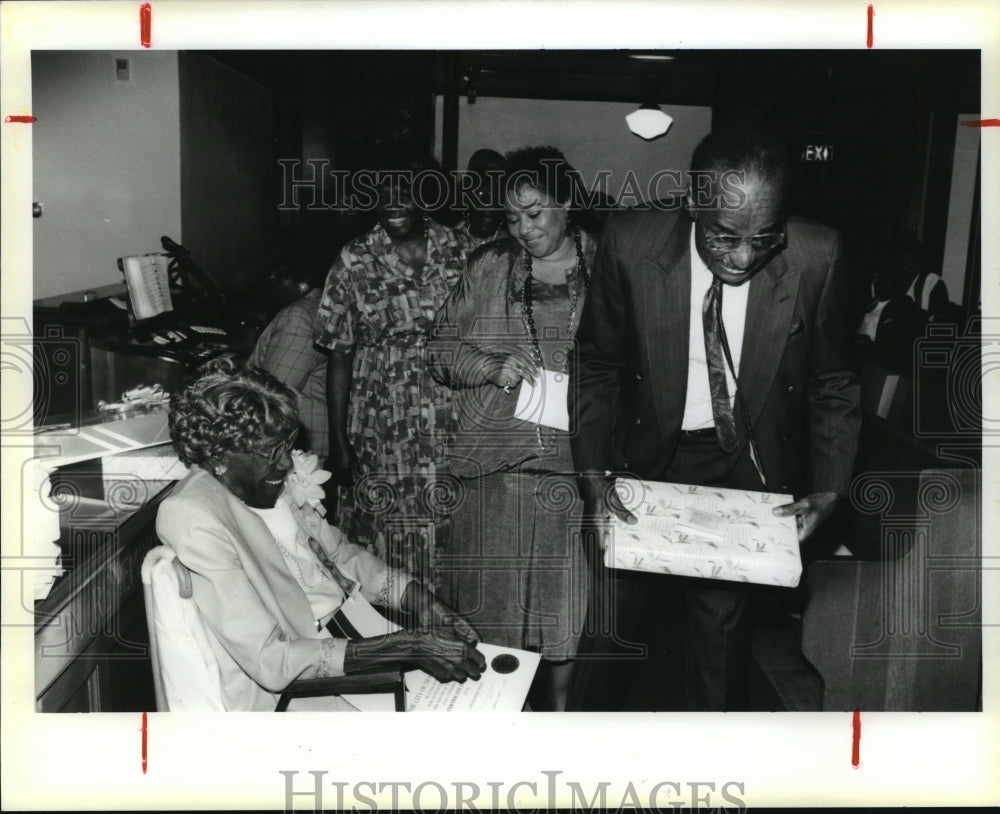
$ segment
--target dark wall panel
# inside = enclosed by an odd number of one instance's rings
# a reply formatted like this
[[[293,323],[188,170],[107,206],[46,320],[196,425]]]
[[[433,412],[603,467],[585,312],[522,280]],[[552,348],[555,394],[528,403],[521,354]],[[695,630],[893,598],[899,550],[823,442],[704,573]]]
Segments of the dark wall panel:
[[[181,186],[183,242],[194,258],[224,289],[262,279],[276,231],[276,214],[273,186],[275,172],[273,106],[270,90],[212,58],[201,54],[179,54],[181,149]]]

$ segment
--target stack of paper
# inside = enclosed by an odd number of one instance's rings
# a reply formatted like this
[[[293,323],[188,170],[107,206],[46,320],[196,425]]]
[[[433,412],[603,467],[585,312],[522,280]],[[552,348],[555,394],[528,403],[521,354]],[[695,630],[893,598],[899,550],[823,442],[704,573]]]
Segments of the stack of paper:
[[[45,465],[50,468],[120,453],[169,443],[168,415],[164,410],[151,413],[136,415],[122,420],[92,424],[81,427],[63,427],[36,435],[34,440],[36,455],[46,459]]]
[[[629,525],[615,518],[605,554],[605,565],[614,568],[788,587],[798,586],[802,570],[795,516],[779,517],[773,514],[774,507],[791,502],[791,495],[618,479],[616,488],[625,505],[638,519],[637,525]]]
[[[163,254],[148,254],[137,256],[129,256],[121,258],[120,266],[125,276],[135,319],[147,319],[168,311],[173,311],[168,272],[169,258]]]
[[[149,448],[149,455],[124,453],[102,458],[103,476],[105,484],[128,480],[136,480],[160,482],[168,482],[180,480],[189,472],[188,467],[182,464],[170,445]]]

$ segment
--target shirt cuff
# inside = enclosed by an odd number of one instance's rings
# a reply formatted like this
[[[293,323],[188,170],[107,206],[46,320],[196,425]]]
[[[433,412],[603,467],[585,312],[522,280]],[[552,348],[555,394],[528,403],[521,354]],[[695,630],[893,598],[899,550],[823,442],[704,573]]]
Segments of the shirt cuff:
[[[338,638],[325,638],[320,640],[321,644],[320,662],[317,675],[320,678],[340,676],[344,675],[344,663],[346,652],[347,640]]]
[[[344,339],[324,332],[319,334],[315,334],[313,338],[313,344],[331,351],[351,350],[355,347],[356,341],[352,338]]]
[[[387,607],[397,610],[401,610],[401,602],[407,588],[411,582],[420,582],[413,575],[402,569],[388,568],[387,571],[382,603]]]

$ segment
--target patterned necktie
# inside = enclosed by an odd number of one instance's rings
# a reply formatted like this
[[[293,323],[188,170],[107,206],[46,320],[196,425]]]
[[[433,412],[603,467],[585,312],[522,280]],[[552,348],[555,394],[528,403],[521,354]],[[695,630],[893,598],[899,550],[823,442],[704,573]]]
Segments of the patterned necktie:
[[[715,277],[712,284],[704,299],[703,306],[703,318],[705,349],[712,403],[713,414],[719,446],[725,453],[730,453],[736,449],[737,443],[734,416],[729,398],[721,336],[723,330],[721,309],[723,290],[723,282]]]

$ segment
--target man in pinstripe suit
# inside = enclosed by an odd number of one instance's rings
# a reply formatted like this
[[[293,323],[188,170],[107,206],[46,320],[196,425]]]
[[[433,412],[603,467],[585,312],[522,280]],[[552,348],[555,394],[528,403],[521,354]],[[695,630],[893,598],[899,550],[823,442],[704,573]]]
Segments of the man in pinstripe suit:
[[[658,207],[611,216],[599,246],[592,284],[578,330],[570,408],[575,427],[573,446],[587,516],[601,520],[614,513],[628,520],[628,513],[607,488],[606,470],[626,471],[648,480],[792,493],[796,500],[777,511],[796,515],[802,540],[828,518],[848,491],[860,429],[859,385],[850,365],[840,237],[830,228],[786,216],[788,171],[784,146],[763,132],[731,130],[710,134],[695,151],[684,209]],[[682,592],[689,708],[699,710],[739,709],[744,705],[746,640],[742,618],[747,592],[739,583],[604,570],[598,563],[592,606],[603,613],[611,611],[614,631],[590,631],[572,691],[578,709],[617,709],[625,691],[621,641],[658,645],[643,628],[670,592]]]

